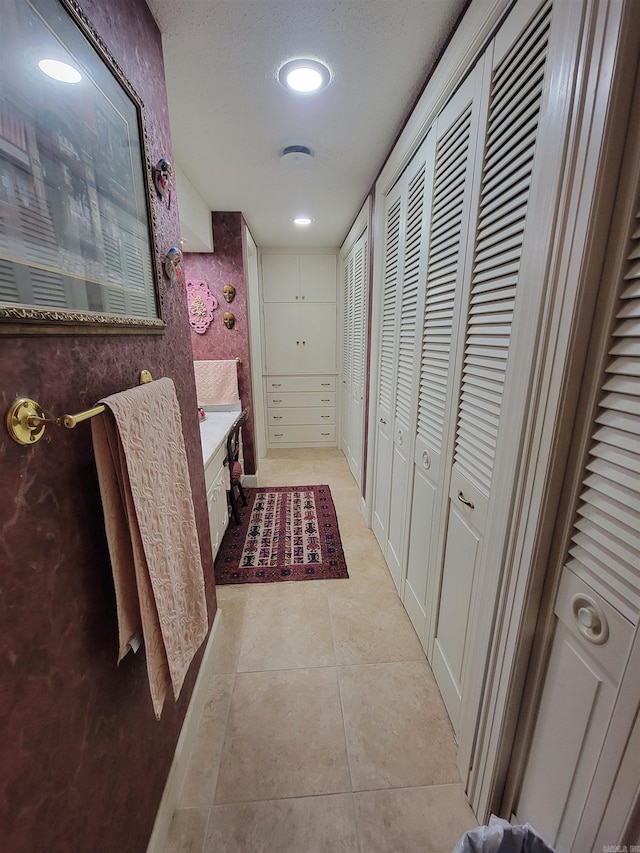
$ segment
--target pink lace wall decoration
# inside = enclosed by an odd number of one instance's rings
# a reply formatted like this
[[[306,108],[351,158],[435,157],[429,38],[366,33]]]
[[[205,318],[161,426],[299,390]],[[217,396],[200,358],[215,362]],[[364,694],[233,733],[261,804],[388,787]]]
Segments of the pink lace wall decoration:
[[[218,307],[218,301],[211,293],[205,281],[187,281],[187,296],[189,316],[189,322],[194,331],[199,334],[204,334],[212,321],[214,309]]]

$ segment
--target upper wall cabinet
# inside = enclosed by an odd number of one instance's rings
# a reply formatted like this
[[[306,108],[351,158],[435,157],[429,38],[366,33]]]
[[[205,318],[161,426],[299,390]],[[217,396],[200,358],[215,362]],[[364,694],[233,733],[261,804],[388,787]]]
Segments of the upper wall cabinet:
[[[263,279],[263,298],[265,302],[336,302],[336,259],[334,255],[324,254],[297,255],[293,254],[266,254],[262,256]]]

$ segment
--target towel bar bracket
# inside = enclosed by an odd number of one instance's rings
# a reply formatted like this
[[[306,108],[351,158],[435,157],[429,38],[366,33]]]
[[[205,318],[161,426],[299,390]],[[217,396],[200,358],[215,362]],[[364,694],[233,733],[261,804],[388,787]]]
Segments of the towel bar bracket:
[[[89,419],[105,411],[106,407],[102,404],[74,415],[65,414],[57,418],[47,417],[40,405],[35,401],[29,398],[18,398],[11,404],[6,416],[6,427],[11,438],[19,444],[24,445],[31,445],[38,441],[43,435],[48,424],[65,427],[71,429],[81,422]],[[150,371],[144,370],[140,372],[139,383],[144,384],[153,381]]]
[[[39,440],[44,433],[47,420],[43,411],[36,401],[26,398],[17,398],[12,404],[7,412],[6,419],[6,424],[9,434],[13,440],[22,445],[29,445]]]

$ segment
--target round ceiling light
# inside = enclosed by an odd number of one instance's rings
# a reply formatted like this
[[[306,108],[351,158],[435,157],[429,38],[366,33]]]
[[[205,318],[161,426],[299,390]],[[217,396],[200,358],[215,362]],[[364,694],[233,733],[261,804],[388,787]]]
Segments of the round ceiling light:
[[[65,62],[53,59],[43,59],[38,62],[39,68],[43,73],[52,78],[61,82],[70,83],[79,83],[83,78],[77,69]]]
[[[278,75],[280,82],[286,87],[296,92],[306,94],[316,92],[328,85],[331,79],[330,69],[323,63],[317,60],[309,59],[296,59],[286,62],[280,69]]]
[[[294,217],[291,221],[296,225],[300,227],[304,227],[308,226],[313,222],[312,218],[305,216]]]

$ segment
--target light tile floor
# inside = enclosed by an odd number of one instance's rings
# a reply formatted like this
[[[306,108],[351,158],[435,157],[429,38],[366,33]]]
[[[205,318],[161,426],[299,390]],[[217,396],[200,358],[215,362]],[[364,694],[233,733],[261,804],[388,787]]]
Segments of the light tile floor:
[[[330,484],[337,512],[350,579],[218,587],[217,594],[222,614],[222,636],[216,652],[215,669],[180,798],[165,849],[166,853],[338,853],[449,853],[464,832],[478,824],[464,796],[455,763],[456,749],[451,726],[420,644],[401,603],[374,536],[361,517],[359,493],[342,453],[335,449],[274,450],[260,465],[260,485]]]

